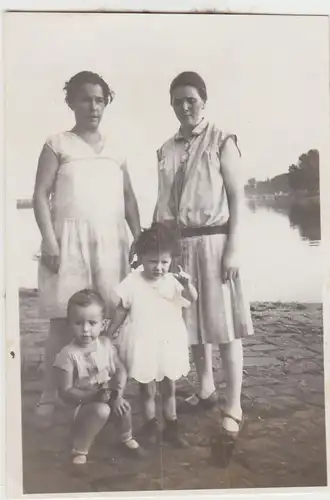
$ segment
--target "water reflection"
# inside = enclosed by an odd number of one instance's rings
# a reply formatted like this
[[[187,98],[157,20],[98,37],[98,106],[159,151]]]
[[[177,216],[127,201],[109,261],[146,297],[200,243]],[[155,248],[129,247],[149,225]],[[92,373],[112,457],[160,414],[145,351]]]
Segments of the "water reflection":
[[[322,273],[323,260],[320,246],[314,246],[314,242],[318,243],[320,232],[319,216],[316,210],[309,208],[304,210],[294,205],[286,205],[278,201],[270,200],[248,200],[242,224],[242,269],[244,273],[248,294],[251,301],[277,301],[320,302],[322,298]],[[37,288],[37,262],[32,258],[40,247],[40,233],[36,224],[32,210],[19,210],[18,213],[20,258],[18,263],[19,283],[21,287],[32,288]]]
[[[288,197],[274,197],[270,198],[252,198],[247,200],[247,204],[250,210],[254,213],[260,208],[265,208],[287,216],[290,222],[290,227],[298,229],[301,239],[308,240],[311,245],[317,245],[321,238],[320,207],[320,203],[318,198],[294,200]]]

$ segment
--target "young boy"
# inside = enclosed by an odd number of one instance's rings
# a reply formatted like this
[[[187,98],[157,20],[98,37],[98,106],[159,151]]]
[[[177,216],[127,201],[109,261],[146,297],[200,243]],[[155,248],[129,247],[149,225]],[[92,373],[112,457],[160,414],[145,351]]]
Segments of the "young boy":
[[[61,399],[67,403],[76,406],[73,429],[73,442],[72,457],[73,463],[77,465],[86,463],[89,450],[97,435],[108,421],[111,413],[124,449],[132,456],[141,456],[143,451],[132,435],[131,409],[129,403],[124,399],[123,394],[126,383],[126,372],[118,357],[116,350],[109,338],[100,335],[104,328],[104,317],[105,305],[103,300],[99,294],[86,288],[76,293],[70,298],[67,308],[67,320],[73,339],[56,357],[54,365]],[[110,382],[114,390],[110,392]]]

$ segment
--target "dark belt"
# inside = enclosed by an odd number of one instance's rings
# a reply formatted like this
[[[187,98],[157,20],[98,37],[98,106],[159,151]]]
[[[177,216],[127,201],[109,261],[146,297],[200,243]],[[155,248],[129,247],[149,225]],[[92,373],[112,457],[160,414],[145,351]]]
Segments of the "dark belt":
[[[219,234],[229,234],[229,225],[230,224],[226,223],[225,224],[218,226],[191,227],[183,227],[179,228],[179,231],[181,238],[186,238],[199,236],[203,236]]]

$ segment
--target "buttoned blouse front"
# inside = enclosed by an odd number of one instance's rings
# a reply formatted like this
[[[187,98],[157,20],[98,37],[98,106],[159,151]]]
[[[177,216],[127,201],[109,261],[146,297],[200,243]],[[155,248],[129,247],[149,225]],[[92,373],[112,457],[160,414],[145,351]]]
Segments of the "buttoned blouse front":
[[[227,196],[221,170],[221,151],[226,141],[229,137],[233,138],[236,145],[236,135],[226,134],[214,125],[204,119],[193,130],[191,139],[186,142],[180,131],[171,138],[157,151],[158,159],[158,198],[155,217],[159,221],[169,221],[175,219],[182,227],[192,227],[215,226],[225,224],[229,218],[229,212]],[[177,173],[184,160],[183,181],[180,198],[176,202],[177,207],[173,210],[173,184]]]

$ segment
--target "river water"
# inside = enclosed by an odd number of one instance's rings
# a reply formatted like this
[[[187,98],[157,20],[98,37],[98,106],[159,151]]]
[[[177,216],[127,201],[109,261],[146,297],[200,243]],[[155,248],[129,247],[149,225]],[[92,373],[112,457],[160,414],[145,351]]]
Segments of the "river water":
[[[244,275],[250,299],[254,301],[280,301],[317,302],[322,301],[322,263],[320,241],[319,215],[312,209],[273,202],[260,202],[246,201],[246,207],[244,218],[242,241],[242,259]],[[19,228],[21,236],[21,249],[19,263],[19,286],[29,288],[37,288],[37,262],[32,258],[39,251],[40,241],[39,232],[31,209],[19,209]]]

